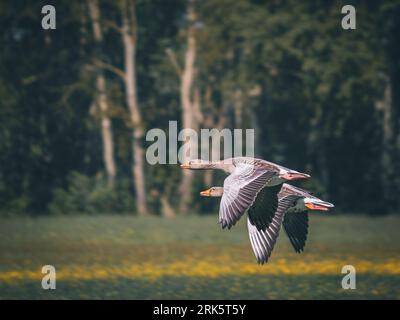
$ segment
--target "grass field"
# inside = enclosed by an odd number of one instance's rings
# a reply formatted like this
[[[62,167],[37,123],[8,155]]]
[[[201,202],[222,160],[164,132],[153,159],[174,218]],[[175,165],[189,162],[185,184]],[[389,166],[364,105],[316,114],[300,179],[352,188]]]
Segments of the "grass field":
[[[362,216],[332,216],[317,214],[311,216],[310,233],[305,252],[299,255],[293,251],[283,230],[268,265],[261,266],[256,263],[249,242],[244,219],[230,231],[222,231],[216,222],[217,216],[200,217],[196,216],[182,217],[168,220],[159,218],[141,218],[129,216],[72,216],[32,218],[22,217],[0,219],[0,299],[156,299],[226,299],[400,299],[400,216],[377,218]],[[48,264],[54,265],[57,272],[57,290],[43,290],[41,286],[41,267]],[[357,269],[357,290],[345,290],[341,288],[341,267],[350,264]]]

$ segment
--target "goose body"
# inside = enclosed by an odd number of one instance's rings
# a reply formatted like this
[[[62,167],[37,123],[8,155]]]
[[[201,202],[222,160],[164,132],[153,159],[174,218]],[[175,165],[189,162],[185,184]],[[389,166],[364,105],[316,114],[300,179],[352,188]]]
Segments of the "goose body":
[[[285,183],[281,187],[278,194],[278,203],[276,208],[272,214],[270,208],[271,204],[268,201],[268,196],[269,188],[264,188],[259,192],[247,211],[247,223],[250,242],[258,263],[262,264],[267,262],[272,252],[279,234],[282,225],[295,251],[299,253],[303,251],[307,239],[308,229],[308,210],[328,211],[333,205],[314,196],[309,192]],[[223,196],[226,190],[222,187],[213,187],[205,191],[201,192],[202,196]]]
[[[199,170],[210,169],[220,169],[230,174],[224,181],[223,187],[224,191],[222,196],[219,213],[219,222],[223,228],[230,229],[253,204],[259,192],[263,189],[263,202],[268,216],[273,214],[278,209],[278,194],[284,181],[309,178],[309,175],[260,159],[245,157],[238,157],[212,162],[198,159],[192,160],[180,166],[185,169]],[[264,230],[267,226],[265,219],[260,218],[256,224],[258,230]]]

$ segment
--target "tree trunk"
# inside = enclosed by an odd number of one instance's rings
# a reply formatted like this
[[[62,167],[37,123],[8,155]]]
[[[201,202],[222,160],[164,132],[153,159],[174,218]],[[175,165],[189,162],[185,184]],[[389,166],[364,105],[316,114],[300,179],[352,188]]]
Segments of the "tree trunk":
[[[139,215],[147,215],[146,191],[144,169],[144,151],[141,144],[144,134],[143,125],[138,104],[136,77],[136,41],[137,31],[135,5],[135,1],[129,1],[125,0],[122,9],[122,37],[124,49],[124,67],[125,69],[124,80],[126,91],[126,100],[129,110],[132,129],[132,149],[133,159],[132,174],[135,188],[137,209]]]
[[[164,192],[160,197],[162,215],[167,218],[173,218],[175,217],[175,213],[169,202],[166,194]]]
[[[195,74],[194,66],[196,55],[196,41],[194,33],[195,11],[194,13],[193,1],[189,0],[188,5],[188,11],[187,13],[189,26],[187,32],[187,47],[185,55],[184,68],[181,74],[180,96],[182,108],[182,120],[183,128],[188,128],[198,130],[199,102],[198,92],[196,92],[194,102],[192,96],[193,90],[194,72]],[[180,188],[180,199],[179,210],[183,215],[188,213],[191,200],[193,172],[189,170],[183,170]],[[188,156],[182,161],[186,161],[190,160]],[[195,146],[188,146],[191,149]]]
[[[382,112],[382,141],[381,164],[382,169],[381,180],[383,195],[388,209],[390,210],[390,207],[394,202],[392,190],[392,182],[394,177],[393,172],[393,163],[392,154],[393,156],[392,148],[394,145],[394,134],[392,102],[392,91],[391,82],[388,76],[386,80],[386,85],[384,93],[382,100],[376,103],[376,109]]]
[[[96,80],[97,98],[97,104],[100,110],[101,118],[101,128],[103,152],[103,159],[109,185],[113,187],[116,174],[116,166],[114,156],[114,149],[112,125],[109,115],[109,107],[106,94],[106,80],[102,69],[98,67],[97,70]],[[97,0],[90,0],[88,3],[90,17],[91,17],[94,38],[96,45],[96,54],[101,57],[101,49],[103,38],[100,22],[100,14],[99,5]]]

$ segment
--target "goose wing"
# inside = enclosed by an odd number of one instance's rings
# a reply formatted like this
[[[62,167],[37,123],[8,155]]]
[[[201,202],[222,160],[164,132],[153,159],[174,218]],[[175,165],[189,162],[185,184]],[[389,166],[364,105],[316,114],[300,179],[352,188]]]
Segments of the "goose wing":
[[[281,168],[282,169],[287,170],[289,171],[290,169],[284,167],[274,163],[261,159],[254,158],[248,157],[236,157],[232,159],[233,164],[236,166],[240,164],[250,164],[254,166],[257,166],[264,169],[264,170],[271,171],[275,171],[279,172]]]
[[[293,205],[294,201],[299,197],[291,195],[280,200],[278,207],[273,217],[271,222],[268,227],[264,230],[259,230],[255,224],[253,224],[249,215],[247,222],[250,241],[253,251],[259,264],[263,264],[267,262],[272,252],[279,234],[280,229],[285,215],[289,207]]]
[[[253,203],[258,193],[277,172],[267,171],[262,168],[249,164],[242,163],[237,165],[234,171],[225,179],[223,188],[225,189],[221,200],[219,212],[219,223],[223,226],[221,227],[230,229],[241,217],[244,213]]]
[[[272,221],[278,207],[278,194],[280,191],[282,184],[276,186],[270,187],[264,187],[258,194],[256,200],[250,208],[249,207],[248,213],[249,219],[252,225],[256,226],[258,230],[266,230],[266,229]]]
[[[283,225],[285,232],[289,238],[290,241],[294,249],[297,253],[301,253],[304,249],[307,238],[308,232],[308,211],[304,211],[302,212],[294,213],[290,213],[286,214],[285,219],[284,217]]]

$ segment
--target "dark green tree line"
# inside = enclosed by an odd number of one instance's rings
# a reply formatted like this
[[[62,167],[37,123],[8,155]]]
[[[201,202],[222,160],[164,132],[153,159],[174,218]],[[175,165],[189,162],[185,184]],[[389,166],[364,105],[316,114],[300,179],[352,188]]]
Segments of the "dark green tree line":
[[[400,1],[284,1],[228,0],[186,1],[182,0],[92,1],[79,2],[58,0],[53,3],[57,11],[57,30],[41,29],[41,9],[45,2],[4,1],[0,5],[0,121],[0,211],[4,214],[20,213],[133,212],[138,210],[138,188],[145,192],[145,211],[170,215],[179,209],[203,212],[214,210],[214,204],[201,202],[195,194],[206,184],[221,185],[223,177],[218,174],[194,174],[183,187],[193,197],[186,209],[182,206],[179,188],[183,172],[175,165],[143,165],[144,185],[138,187],[138,177],[132,167],[139,162],[137,155],[149,145],[145,140],[145,132],[152,128],[168,129],[168,120],[177,120],[182,127],[185,112],[181,78],[176,68],[184,69],[191,40],[195,43],[192,79],[188,90],[192,111],[198,128],[256,128],[256,155],[298,170],[310,172],[313,178],[305,185],[336,204],[340,211],[379,213],[400,211],[400,166],[399,45],[398,41]],[[129,61],[134,62],[139,119],[133,114],[135,101],[127,99],[132,73],[127,73],[127,43],[123,36],[124,18],[135,35],[133,45],[136,51]],[[341,29],[341,7],[350,3],[357,8],[357,30]],[[98,3],[100,39],[94,31],[96,16],[90,9],[89,3]],[[105,157],[106,139],[112,144],[113,157]],[[193,6],[194,19],[188,15],[188,6]],[[107,126],[113,129],[111,138],[107,138]]]

